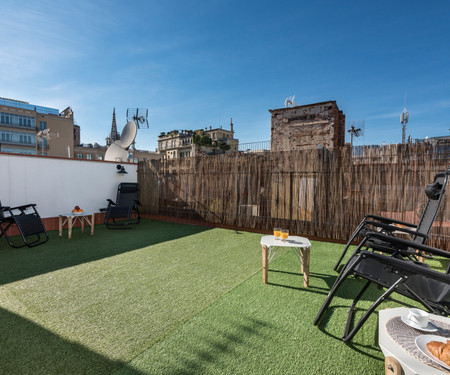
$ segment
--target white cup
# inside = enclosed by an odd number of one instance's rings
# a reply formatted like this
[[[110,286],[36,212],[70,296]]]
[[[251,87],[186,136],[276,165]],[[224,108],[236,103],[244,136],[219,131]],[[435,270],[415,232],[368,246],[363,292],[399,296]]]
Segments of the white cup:
[[[409,311],[408,315],[408,319],[413,323],[420,327],[424,328],[428,326],[429,317],[428,313],[422,310],[415,308],[411,308]]]

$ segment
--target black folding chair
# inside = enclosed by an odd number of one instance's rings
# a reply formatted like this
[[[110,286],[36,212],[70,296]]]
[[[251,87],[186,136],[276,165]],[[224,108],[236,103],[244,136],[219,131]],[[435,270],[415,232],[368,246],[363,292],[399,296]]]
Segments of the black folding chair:
[[[25,247],[23,246],[33,247],[47,242],[49,238],[45,227],[36,208],[36,204],[30,204],[14,207],[2,206],[0,201],[0,237],[4,236],[7,240],[10,246],[16,248]],[[12,242],[10,235],[8,235],[8,230],[13,227],[16,227],[24,243],[19,245]]]
[[[138,207],[139,203],[139,192],[140,188],[138,183],[121,183],[118,187],[116,203],[110,199],[107,199],[108,205],[105,210],[105,215],[104,222],[108,229],[129,229],[140,223],[140,217]]]
[[[428,199],[420,220],[418,225],[376,215],[366,215],[351,236],[333,270],[337,270],[353,240],[357,237],[364,237],[367,231],[372,231],[377,230],[385,234],[395,236],[395,232],[408,234],[413,236],[412,242],[421,244],[425,243],[431,229],[435,220],[442,202],[445,192],[450,173],[450,170],[435,175],[433,183],[430,184],[424,189]],[[374,250],[386,252],[395,252],[390,243],[381,241],[372,237],[366,244]]]
[[[366,235],[356,251],[345,265],[327,296],[313,323],[317,326],[338,290],[351,275],[367,280],[356,296],[350,307],[343,336],[344,341],[350,341],[359,330],[370,315],[381,303],[387,299],[395,301],[406,306],[412,306],[407,303],[390,298],[391,294],[395,292],[421,304],[427,310],[433,313],[448,316],[450,312],[450,264],[445,273],[434,270],[424,263],[403,258],[406,252],[413,252],[417,250],[450,260],[450,253],[445,251],[380,233],[373,232]],[[366,311],[357,323],[351,328],[355,308],[358,302],[372,283],[382,288],[381,294]],[[390,255],[386,255],[371,251],[363,250],[367,241],[376,239],[390,243],[393,248],[397,247],[397,251]],[[399,253],[402,257],[397,257]]]

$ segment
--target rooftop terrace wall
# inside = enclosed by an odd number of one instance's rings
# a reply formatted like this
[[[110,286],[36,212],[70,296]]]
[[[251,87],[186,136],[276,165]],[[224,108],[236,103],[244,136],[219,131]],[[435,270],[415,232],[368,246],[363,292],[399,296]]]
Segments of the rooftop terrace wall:
[[[118,174],[116,169],[117,163],[112,162],[69,159],[10,154],[0,154],[0,199],[2,204],[6,206],[13,206],[31,203],[36,203],[38,211],[43,218],[55,217],[65,213],[69,213],[77,204],[86,212],[98,212],[100,208],[107,206],[106,198],[116,199],[118,183],[125,182],[137,182],[137,165],[123,163],[128,174]]]

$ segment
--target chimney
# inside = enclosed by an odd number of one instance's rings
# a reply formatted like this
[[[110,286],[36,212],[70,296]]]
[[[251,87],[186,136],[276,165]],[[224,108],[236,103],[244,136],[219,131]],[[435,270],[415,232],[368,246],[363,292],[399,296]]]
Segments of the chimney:
[[[212,130],[212,126],[210,126],[210,130]]]
[[[232,119],[231,117],[230,124],[230,130],[233,134],[234,133]]]

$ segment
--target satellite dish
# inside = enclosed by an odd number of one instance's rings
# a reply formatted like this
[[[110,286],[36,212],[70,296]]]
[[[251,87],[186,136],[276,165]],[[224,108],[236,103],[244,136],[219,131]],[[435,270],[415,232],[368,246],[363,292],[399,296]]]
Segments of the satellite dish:
[[[125,126],[122,131],[120,140],[118,141],[120,145],[123,149],[128,150],[134,141],[137,134],[137,126],[135,121],[133,120],[129,120]]]
[[[124,149],[121,145],[121,141],[119,140],[114,142],[109,146],[108,147],[105,153],[105,160],[108,161],[122,162],[126,162],[128,158],[128,151]]]

